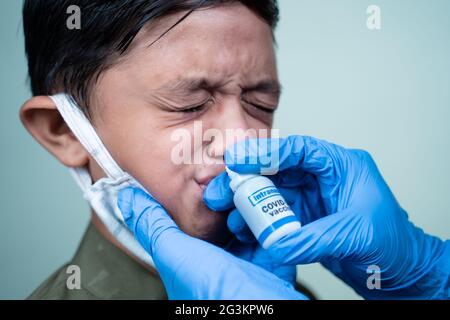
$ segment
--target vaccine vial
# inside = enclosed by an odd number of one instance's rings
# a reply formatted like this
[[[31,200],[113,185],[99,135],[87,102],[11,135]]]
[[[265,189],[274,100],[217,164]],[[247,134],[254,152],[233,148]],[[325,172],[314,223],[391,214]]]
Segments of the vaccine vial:
[[[239,174],[226,168],[227,173],[230,178],[230,187],[234,194],[233,200],[236,207],[263,248],[267,249],[281,238],[286,235],[300,228],[301,224],[271,180],[264,176],[253,174]]]

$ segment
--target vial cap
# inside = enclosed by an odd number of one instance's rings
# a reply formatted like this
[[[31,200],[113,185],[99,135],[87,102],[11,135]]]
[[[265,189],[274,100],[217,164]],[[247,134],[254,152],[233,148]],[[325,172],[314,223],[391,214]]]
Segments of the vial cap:
[[[259,177],[259,175],[253,174],[240,174],[231,170],[227,167],[226,166],[226,171],[230,179],[230,187],[233,192],[236,192],[237,188],[243,183],[248,180],[255,177]]]

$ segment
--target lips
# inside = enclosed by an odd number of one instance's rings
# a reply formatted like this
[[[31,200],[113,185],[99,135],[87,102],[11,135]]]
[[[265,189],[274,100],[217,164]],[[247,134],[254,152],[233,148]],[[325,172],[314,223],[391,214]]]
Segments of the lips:
[[[210,181],[215,177],[213,176],[209,176],[207,177],[201,178],[196,180],[196,181],[202,190],[205,190]]]
[[[204,191],[207,187],[210,181],[220,174],[220,173],[224,171],[224,168],[220,168],[219,170],[214,170],[214,172],[206,173],[208,174],[199,175],[199,177],[195,179],[197,183],[200,187]]]

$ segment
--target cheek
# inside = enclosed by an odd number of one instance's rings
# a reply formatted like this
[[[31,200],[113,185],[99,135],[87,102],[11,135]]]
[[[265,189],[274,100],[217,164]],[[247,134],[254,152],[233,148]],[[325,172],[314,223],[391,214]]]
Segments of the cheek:
[[[270,136],[271,134],[272,124],[272,120],[268,123],[262,121],[257,118],[254,117],[249,115],[247,120],[248,122],[249,128],[253,129],[256,131],[257,137],[261,138],[265,138]]]
[[[186,212],[192,211],[191,208],[197,206],[199,202],[197,186],[194,180],[194,166],[187,164],[178,164],[172,158],[172,154],[177,142],[172,139],[172,130],[165,129],[154,132],[147,131],[146,136],[133,137],[131,131],[126,140],[131,142],[124,143],[123,148],[127,151],[120,155],[121,167],[138,180],[169,212],[176,221],[181,211]]]
[[[128,147],[128,152],[122,157],[124,165],[130,174],[146,187],[148,191],[152,193],[158,200],[163,201],[181,189],[188,177],[188,168],[182,165],[178,165],[172,161],[171,156],[174,143],[165,132],[154,133],[153,138],[147,137],[139,139],[132,147]]]

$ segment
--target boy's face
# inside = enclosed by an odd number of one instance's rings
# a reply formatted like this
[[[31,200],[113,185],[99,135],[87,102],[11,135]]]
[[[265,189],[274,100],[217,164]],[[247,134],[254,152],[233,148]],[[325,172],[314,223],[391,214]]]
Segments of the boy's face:
[[[194,121],[201,121],[202,131],[214,128],[225,134],[225,129],[269,129],[272,123],[272,114],[261,109],[257,105],[272,110],[276,108],[279,96],[277,72],[271,29],[267,24],[244,6],[237,4],[195,11],[187,18],[150,47],[150,43],[181,17],[183,13],[163,18],[138,34],[127,54],[115,65],[102,73],[93,91],[90,107],[94,125],[101,138],[120,166],[138,180],[168,211],[182,230],[189,234],[221,245],[227,239],[226,214],[211,211],[203,204],[202,197],[203,191],[209,180],[224,170],[224,164],[209,164],[221,159],[226,146],[222,139],[208,139],[202,142],[202,135],[194,137]],[[172,157],[173,150],[182,141],[171,137],[175,130],[184,128],[191,134],[189,152],[194,160],[194,155],[204,157],[201,164],[177,164]],[[205,105],[183,113],[183,109],[195,107]]]

